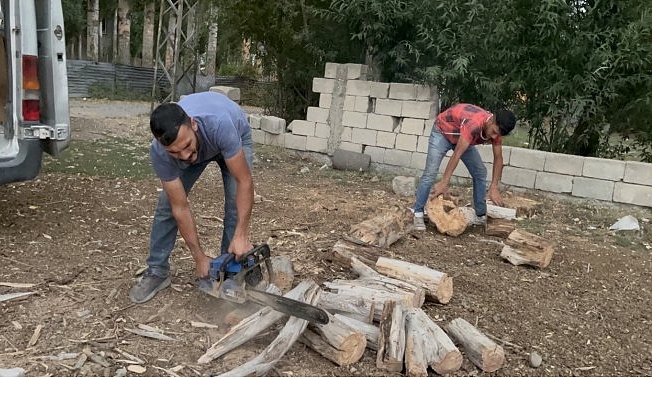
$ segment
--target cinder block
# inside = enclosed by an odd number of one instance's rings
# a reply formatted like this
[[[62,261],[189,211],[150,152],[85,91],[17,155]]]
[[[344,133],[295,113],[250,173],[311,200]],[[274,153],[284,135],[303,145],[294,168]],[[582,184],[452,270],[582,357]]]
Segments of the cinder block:
[[[413,135],[422,135],[424,128],[424,119],[410,118],[403,118],[400,125],[400,133],[408,134]]]
[[[361,64],[348,63],[344,65],[346,65],[347,69],[347,80],[366,80],[366,77],[368,69],[367,65]]]
[[[378,131],[377,133],[377,137],[376,146],[386,148],[390,148],[390,149],[395,147],[396,139],[396,133],[382,131]]]
[[[417,139],[418,137],[414,135],[398,134],[396,138],[396,143],[395,148],[400,150],[404,150],[412,152],[416,151],[417,145]]]
[[[320,95],[319,103],[319,107],[321,108],[330,109],[332,102],[332,94],[322,93]]]
[[[491,163],[487,163],[485,162],[484,164],[487,171],[487,176],[486,180],[487,184],[487,188],[491,183],[493,178],[493,164]]]
[[[505,184],[524,188],[533,189],[535,184],[537,171],[536,170],[512,167],[510,166],[505,166],[502,173],[501,182]]]
[[[324,77],[327,78],[336,78],[337,69],[340,64],[329,62],[327,62],[325,66],[325,70]]]
[[[367,154],[362,154],[358,152],[354,152],[341,149],[336,149],[333,154],[332,159],[333,168],[339,170],[368,171],[371,163],[371,156]]]
[[[364,145],[376,145],[376,141],[377,131],[375,130],[359,128],[353,128],[352,133],[352,142],[356,143],[360,143]]]
[[[539,171],[536,176],[535,189],[556,193],[571,193],[573,188],[573,176],[543,172]]]
[[[371,161],[375,163],[380,163],[380,164],[384,163],[385,155],[385,150],[387,149],[371,146],[366,146],[364,149],[364,154],[368,154],[371,158]]]
[[[617,202],[630,204],[649,207],[652,207],[652,186],[648,186],[638,185],[620,182],[615,182],[613,201]]]
[[[297,135],[314,137],[315,133],[316,124],[315,122],[300,120],[294,120],[292,123],[292,134]]]
[[[291,134],[285,134],[285,147],[289,149],[304,151],[306,150],[307,137],[299,135]]]
[[[639,162],[633,161],[627,161],[626,163],[624,177],[623,181],[629,183],[637,184],[646,185],[652,186],[652,164],[648,163]]]
[[[367,124],[367,113],[361,113],[350,111],[344,111],[342,118],[342,125],[349,127],[366,128]]]
[[[261,128],[263,131],[275,134],[281,134],[286,132],[286,121],[281,118],[273,116],[263,116],[261,120]]]
[[[327,109],[315,107],[308,107],[307,112],[307,121],[325,123],[329,123],[329,110]]]
[[[271,134],[267,132],[265,132],[265,144],[280,147],[285,147],[285,138],[286,134]]]
[[[427,154],[429,145],[429,137],[421,136],[418,139],[417,148],[417,152]]]
[[[313,92],[319,93],[323,93],[332,94],[334,89],[334,84],[335,80],[326,78],[313,78]]]
[[[343,111],[355,111],[355,96],[349,95],[345,95],[344,98],[343,107]]]
[[[623,179],[626,165],[624,161],[598,158],[586,157],[584,161],[582,176],[603,179],[615,181],[619,181]]]
[[[372,104],[369,96],[355,96],[354,101],[354,111],[359,112],[370,113],[372,110]]]
[[[261,128],[261,124],[262,116],[261,114],[249,114],[248,116],[250,127],[253,129],[259,129]]]
[[[389,88],[390,84],[389,83],[377,82],[370,82],[370,96],[375,98],[382,99],[387,99],[389,95]]]
[[[612,201],[613,197],[615,184],[613,181],[580,177],[575,177],[573,183],[573,188],[571,193],[573,196],[608,201]]]
[[[339,148],[343,150],[361,153],[363,152],[363,145],[346,141],[341,141],[343,142],[340,142]]]
[[[376,101],[374,112],[377,114],[393,116],[400,117],[402,112],[403,101],[397,100],[385,99],[381,99],[379,97]]]
[[[434,118],[436,111],[436,104],[432,102],[428,101],[404,101],[402,108],[401,116],[406,117],[425,119]]]
[[[213,86],[209,88],[209,91],[214,92],[221,93],[225,95],[230,99],[237,103],[239,103],[241,99],[241,94],[240,89],[236,87],[224,86]]]
[[[554,153],[547,153],[545,160],[544,171],[549,172],[563,174],[567,175],[582,176],[582,173],[584,161],[584,157],[573,155]]]
[[[529,149],[512,147],[509,165],[515,167],[538,171],[543,171],[545,163],[546,153],[541,151]]]
[[[493,165],[493,146],[491,145],[476,145],[475,147],[478,151],[483,162],[488,163],[492,163]],[[504,159],[503,162],[505,164]]]
[[[394,117],[385,115],[372,114],[368,114],[367,123],[366,128],[371,129],[380,130],[390,132],[396,132],[398,125],[398,119]]]
[[[416,152],[412,154],[412,158],[410,167],[421,171],[425,169],[425,166],[427,155],[423,153],[421,153]]]
[[[346,82],[346,94],[354,96],[370,96],[370,81],[364,81],[350,80]]]
[[[412,152],[400,150],[392,149],[387,149],[385,152],[384,163],[391,165],[405,167],[409,167],[411,164]]]
[[[330,125],[321,123],[316,123],[315,128],[315,136],[321,138],[329,138],[331,134]]]
[[[251,132],[253,143],[266,144],[265,139],[265,132],[259,129],[252,129]]]
[[[416,100],[427,101],[432,101],[438,104],[438,90],[436,86],[420,85],[416,85]]]
[[[352,140],[352,129],[354,128],[348,127],[344,127],[342,130],[340,137],[341,142],[342,141],[351,142]]]
[[[468,170],[462,161],[460,160],[454,171],[452,175],[454,176],[467,178],[471,176]],[[439,173],[443,175],[450,161],[450,156],[446,156],[442,161],[439,168]]]
[[[406,100],[416,100],[416,84],[400,83],[390,83],[389,94],[389,99]]]
[[[428,119],[424,121],[424,127],[423,136],[425,136],[429,137],[434,126],[434,119]]]
[[[328,140],[323,138],[313,137],[307,137],[306,144],[306,150],[309,151],[323,153],[327,153],[328,145]]]

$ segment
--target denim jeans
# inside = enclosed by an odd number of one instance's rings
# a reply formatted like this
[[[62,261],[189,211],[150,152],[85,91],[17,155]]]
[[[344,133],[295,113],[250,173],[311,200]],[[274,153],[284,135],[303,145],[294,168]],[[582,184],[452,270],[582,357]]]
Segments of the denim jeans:
[[[149,255],[146,262],[149,267],[149,272],[160,277],[168,277],[170,268],[169,257],[175,243],[178,230],[177,224],[174,218],[170,203],[164,190],[159,195],[158,203],[154,215],[150,237],[150,246]],[[236,191],[237,185],[236,181],[229,171],[222,155],[218,155],[213,158],[200,163],[194,164],[183,170],[180,177],[187,195],[191,190],[194,184],[210,162],[215,161],[219,165],[224,186],[224,219],[221,246],[221,253],[226,253],[233,237],[237,223]],[[253,161],[253,143],[250,131],[242,137],[243,148],[248,165],[252,169]]]
[[[441,162],[449,150],[454,150],[455,144],[448,141],[435,125],[432,130],[430,135],[427,155],[425,167],[417,189],[414,210],[415,213],[423,213],[426,204],[432,187],[435,182]],[[473,198],[476,215],[481,216],[486,214],[486,183],[487,171],[484,165],[477,149],[473,146],[469,146],[465,152],[461,155],[461,160],[468,170],[472,178],[473,188]]]

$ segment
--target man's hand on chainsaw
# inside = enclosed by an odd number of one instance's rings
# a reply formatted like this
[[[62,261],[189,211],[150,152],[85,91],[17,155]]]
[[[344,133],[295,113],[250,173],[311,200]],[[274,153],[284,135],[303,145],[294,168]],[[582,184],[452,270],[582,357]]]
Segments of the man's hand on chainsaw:
[[[199,278],[205,278],[209,276],[209,273],[211,258],[202,253],[200,256],[195,258],[195,262],[196,274]]]
[[[253,244],[249,241],[247,237],[239,237],[236,235],[231,242],[227,251],[235,255],[236,260],[238,260],[246,253],[253,249]]]

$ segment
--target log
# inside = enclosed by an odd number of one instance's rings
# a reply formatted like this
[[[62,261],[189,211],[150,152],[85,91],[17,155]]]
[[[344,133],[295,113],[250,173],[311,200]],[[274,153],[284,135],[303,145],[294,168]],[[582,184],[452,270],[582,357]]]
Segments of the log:
[[[421,333],[424,338],[425,343],[424,354],[427,364],[439,375],[447,375],[460,369],[462,365],[463,359],[462,354],[442,328],[440,328],[421,308],[416,308],[409,310],[408,316],[409,320],[417,334]]]
[[[497,218],[488,217],[487,222],[485,226],[485,234],[491,236],[495,236],[503,238],[507,238],[512,231],[516,229],[516,225],[513,220]]]
[[[457,206],[453,201],[444,199],[442,195],[429,198],[425,208],[429,219],[435,226],[439,233],[455,237],[463,233],[466,229],[470,222],[471,217],[465,209]]]
[[[306,329],[308,325],[308,321],[291,316],[276,338],[258,356],[234,369],[220,375],[224,377],[242,377],[254,375],[257,376],[265,376],[270,371],[292,346]],[[315,283],[301,296],[300,300],[306,303],[315,305],[318,301],[320,289]]]
[[[356,244],[353,240],[358,240],[351,237],[352,240],[341,239],[334,244],[331,254],[331,260],[334,264],[347,269],[351,267],[351,258],[355,257],[366,265],[371,267],[374,266],[379,256],[388,256],[389,252],[380,248],[367,245],[360,241]]]
[[[309,324],[309,329],[304,332],[300,341],[317,352],[324,357],[332,361],[339,366],[349,365],[359,361],[362,356],[367,345],[366,337],[363,333],[355,329],[329,314],[329,323],[321,325]]]
[[[287,316],[286,314],[274,310],[270,307],[264,307],[243,320],[232,328],[221,338],[210,347],[205,354],[198,359],[198,364],[205,364],[225,354],[252,339],[278,321]],[[309,280],[304,280],[283,296],[297,300],[317,284]],[[270,289],[274,286],[270,284]]]
[[[343,283],[333,282],[324,282],[323,284],[332,292],[355,299],[361,299],[364,301],[372,301],[374,305],[374,320],[378,320],[382,314],[382,310],[386,301],[391,300],[400,303],[403,307],[408,308],[413,307],[418,301],[414,293],[406,292],[398,289],[394,290],[388,290],[384,288],[374,288],[363,285],[355,280]]]
[[[503,207],[498,206],[491,203],[487,203],[487,216],[492,218],[505,219],[511,220],[516,218],[516,210],[511,208]]]
[[[407,210],[402,210],[395,206],[394,210],[376,216],[352,226],[349,234],[365,243],[378,246],[382,248],[387,248],[401,238],[412,229],[412,214]]]
[[[400,303],[390,300],[384,304],[381,318],[379,322],[379,332],[378,347],[376,361],[377,368],[393,372],[400,372],[403,370],[405,350],[405,315],[403,307]]]
[[[375,310],[374,301],[369,299],[366,299],[354,294],[342,294],[325,291],[321,295],[318,304],[318,306],[332,313],[339,313],[364,322],[371,323],[374,319]]]
[[[358,289],[364,293],[370,290],[385,291],[398,294],[407,298],[411,299],[411,306],[416,307],[420,307],[424,304],[425,298],[425,291],[422,287],[411,284],[410,283],[376,274],[378,277],[368,277],[351,280],[347,280],[337,279],[324,284],[331,289],[348,291],[349,289],[354,291]]]
[[[337,319],[347,325],[351,327],[351,328],[364,334],[366,338],[367,348],[376,351],[378,347],[379,327],[369,323],[361,321],[343,314],[334,314],[333,318]]]
[[[552,243],[541,237],[525,231],[516,229],[510,233],[501,252],[501,257],[514,265],[528,265],[537,268],[545,268],[550,264],[554,251],[554,247]]]
[[[541,203],[537,201],[523,197],[519,196],[511,196],[503,198],[503,206],[509,208],[516,209],[516,217],[521,218],[521,217],[528,218],[533,216],[537,212],[539,208]]]
[[[390,258],[380,257],[376,263],[376,270],[380,273],[386,276],[404,281],[421,287],[425,289],[426,298],[444,304],[448,304],[453,294],[453,278],[442,272],[424,266]]]
[[[432,354],[433,350],[427,350],[426,337],[428,333],[426,328],[414,317],[414,309],[411,309],[406,312],[406,329],[405,360],[405,368],[408,376],[426,377],[428,368],[427,352]]]
[[[279,288],[282,293],[288,292],[292,287],[295,275],[293,265],[289,257],[281,255],[281,256],[270,257],[272,272],[273,270],[273,282],[275,286]]]
[[[503,365],[505,358],[503,348],[490,339],[467,321],[461,318],[456,318],[447,325],[445,330],[451,338],[462,346],[466,355],[477,367],[486,372],[493,372],[499,369]]]

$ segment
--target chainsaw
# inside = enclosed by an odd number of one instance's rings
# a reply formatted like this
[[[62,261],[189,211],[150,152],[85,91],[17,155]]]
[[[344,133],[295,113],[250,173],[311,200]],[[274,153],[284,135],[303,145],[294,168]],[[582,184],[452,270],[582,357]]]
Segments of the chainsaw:
[[[264,280],[262,267],[265,266],[268,282],[273,282],[274,277],[270,257],[270,249],[266,243],[255,247],[237,260],[234,254],[228,253],[223,254],[211,261],[209,271],[209,278],[200,281],[200,289],[211,296],[235,303],[241,304],[248,300],[264,306],[268,306],[277,311],[315,323],[324,324],[329,323],[329,318],[326,312],[319,308],[303,302],[263,291],[257,289],[258,285]]]

